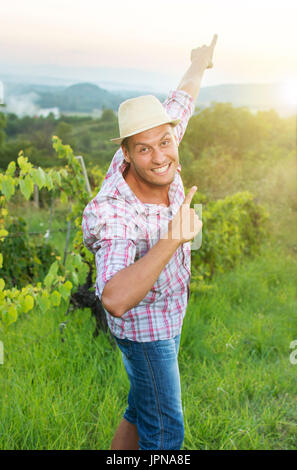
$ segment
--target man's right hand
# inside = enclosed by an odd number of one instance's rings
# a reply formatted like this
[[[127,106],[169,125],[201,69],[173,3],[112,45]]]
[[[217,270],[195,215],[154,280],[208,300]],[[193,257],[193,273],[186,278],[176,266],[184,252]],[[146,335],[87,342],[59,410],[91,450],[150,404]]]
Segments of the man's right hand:
[[[200,231],[202,227],[202,222],[199,218],[194,209],[190,208],[191,201],[194,195],[197,190],[197,186],[193,186],[185,197],[184,201],[179,210],[170,222],[168,228],[168,238],[171,239],[178,240],[179,244],[182,244],[195,238],[195,237]]]

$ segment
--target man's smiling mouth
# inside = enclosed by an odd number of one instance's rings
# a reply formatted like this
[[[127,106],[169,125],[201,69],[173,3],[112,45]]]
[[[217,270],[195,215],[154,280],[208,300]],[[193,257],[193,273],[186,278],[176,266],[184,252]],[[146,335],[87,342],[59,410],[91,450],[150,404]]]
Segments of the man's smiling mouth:
[[[171,165],[171,162],[167,164],[162,167],[153,169],[152,170],[154,173],[162,175],[163,174],[167,173],[168,170]]]

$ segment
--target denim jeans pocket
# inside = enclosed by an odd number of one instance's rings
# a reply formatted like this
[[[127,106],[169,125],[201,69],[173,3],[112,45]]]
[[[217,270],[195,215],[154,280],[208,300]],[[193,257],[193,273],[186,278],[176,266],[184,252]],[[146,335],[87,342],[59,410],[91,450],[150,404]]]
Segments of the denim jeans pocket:
[[[114,336],[119,348],[124,355],[129,359],[131,357],[132,353],[132,346],[130,341],[126,339],[121,339],[117,337]]]
[[[179,334],[176,338],[172,338],[168,340],[161,340],[153,342],[143,343],[144,351],[150,355],[151,360],[164,362],[175,360],[177,356],[179,339],[180,335]]]

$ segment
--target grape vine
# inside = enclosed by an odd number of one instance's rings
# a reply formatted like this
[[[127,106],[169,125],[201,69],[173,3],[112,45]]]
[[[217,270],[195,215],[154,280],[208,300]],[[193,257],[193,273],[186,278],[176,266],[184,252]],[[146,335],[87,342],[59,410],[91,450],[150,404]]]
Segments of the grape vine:
[[[40,167],[35,168],[21,150],[18,155],[17,162],[11,160],[4,174],[0,172],[0,269],[3,263],[3,257],[1,253],[1,246],[8,233],[6,229],[12,217],[8,212],[7,203],[18,189],[26,200],[29,200],[34,190],[34,183],[41,189],[45,187],[49,191],[59,195],[60,201],[64,204],[70,203],[71,208],[66,221],[73,220],[75,233],[73,243],[73,251],[69,253],[66,266],[61,262],[61,258],[57,256],[55,261],[51,265],[42,282],[37,282],[36,285],[29,284],[21,289],[15,288],[5,288],[5,280],[0,277],[0,324],[6,328],[18,320],[19,316],[36,308],[45,313],[54,308],[63,306],[67,310],[72,290],[84,282],[89,270],[89,264],[93,262],[93,255],[87,250],[83,244],[81,221],[83,210],[90,198],[90,194],[87,192],[81,166],[69,145],[64,145],[58,137],[52,136],[53,146],[59,158],[67,160],[65,166],[59,169],[52,169],[46,170]],[[98,176],[103,182],[103,173]]]

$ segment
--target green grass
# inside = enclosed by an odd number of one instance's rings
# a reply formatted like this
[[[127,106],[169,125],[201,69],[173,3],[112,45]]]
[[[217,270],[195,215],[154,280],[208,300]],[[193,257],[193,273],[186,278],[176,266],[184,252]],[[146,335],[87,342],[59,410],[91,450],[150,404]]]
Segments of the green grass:
[[[181,368],[186,424],[185,447],[189,449],[295,449],[297,440],[297,408],[296,389],[297,368],[289,362],[291,340],[297,339],[296,288],[296,264],[289,256],[283,257],[277,256],[274,251],[267,248],[261,256],[253,261],[248,262],[229,273],[216,277],[213,290],[206,295],[194,298],[190,301],[184,326],[181,347]]]
[[[210,291],[191,296],[184,323],[179,357],[185,425],[184,449],[296,449],[297,435],[297,407],[296,388],[297,366],[290,363],[290,342],[297,338],[296,263],[290,255],[278,252],[268,245],[257,259],[246,262],[231,272],[215,276]],[[42,315],[35,311],[20,318],[16,324],[12,325],[5,336],[2,331],[0,338],[4,344],[4,364],[0,366],[0,449],[109,449],[112,437],[126,406],[128,383],[119,351],[109,339],[109,335],[102,334],[93,339],[94,321],[88,309],[78,310],[68,318],[61,308],[50,315]],[[62,335],[58,325],[64,320],[68,321]]]

